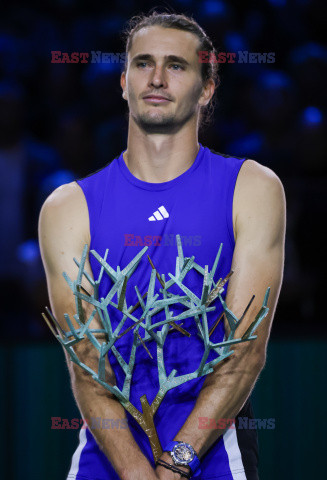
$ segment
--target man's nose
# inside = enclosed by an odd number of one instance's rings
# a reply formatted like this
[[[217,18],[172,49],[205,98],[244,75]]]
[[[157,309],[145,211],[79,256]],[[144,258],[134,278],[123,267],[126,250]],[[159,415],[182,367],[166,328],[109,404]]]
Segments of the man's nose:
[[[156,66],[153,72],[151,79],[151,85],[157,88],[160,87],[166,87],[166,82],[164,68],[160,66]]]

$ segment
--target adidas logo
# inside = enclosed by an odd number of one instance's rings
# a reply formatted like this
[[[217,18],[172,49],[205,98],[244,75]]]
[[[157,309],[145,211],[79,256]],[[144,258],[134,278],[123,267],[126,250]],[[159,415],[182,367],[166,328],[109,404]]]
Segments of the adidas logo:
[[[164,206],[160,206],[157,211],[154,212],[153,215],[148,218],[149,221],[153,221],[162,220],[169,217],[169,214]]]

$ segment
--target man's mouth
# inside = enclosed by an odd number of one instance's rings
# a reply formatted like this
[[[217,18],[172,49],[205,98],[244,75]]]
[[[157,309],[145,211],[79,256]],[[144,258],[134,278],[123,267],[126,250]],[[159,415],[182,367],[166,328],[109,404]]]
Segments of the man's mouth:
[[[160,103],[169,102],[170,100],[166,97],[158,95],[148,95],[144,97],[143,96],[143,100],[147,101],[145,102],[156,103]]]

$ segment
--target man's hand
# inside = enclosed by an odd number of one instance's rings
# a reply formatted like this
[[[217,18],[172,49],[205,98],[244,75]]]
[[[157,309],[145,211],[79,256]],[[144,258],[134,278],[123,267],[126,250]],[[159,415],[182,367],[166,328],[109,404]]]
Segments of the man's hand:
[[[156,470],[156,478],[159,480],[182,480],[186,477],[183,477],[179,474],[172,471],[161,466],[158,466],[159,470]]]
[[[178,473],[172,471],[164,467],[160,466],[158,466],[155,473],[158,480],[182,480],[186,478],[184,477],[183,477]]]
[[[158,465],[155,472],[159,479],[162,480],[177,480],[184,479],[186,478],[182,476],[178,473],[172,471],[167,468],[160,465]],[[163,453],[160,458],[162,460],[169,464],[174,465],[171,455],[167,452],[163,452]],[[190,473],[190,467],[186,466],[178,465],[178,468],[186,473]]]

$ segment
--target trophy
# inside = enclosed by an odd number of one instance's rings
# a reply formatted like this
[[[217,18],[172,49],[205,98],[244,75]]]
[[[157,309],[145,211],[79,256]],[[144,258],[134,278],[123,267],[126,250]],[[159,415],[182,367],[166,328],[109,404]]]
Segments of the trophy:
[[[246,331],[240,338],[236,338],[236,331],[244,318],[255,296],[253,296],[239,319],[227,306],[221,295],[224,290],[224,286],[233,272],[215,282],[214,279],[223,245],[220,245],[211,271],[197,264],[194,257],[184,257],[180,235],[176,235],[177,252],[175,274],[168,273],[170,278],[167,282],[164,274],[160,275],[149,256],[147,256],[152,268],[147,292],[142,296],[136,284],[135,289],[138,300],[137,304],[128,306],[126,295],[127,282],[139,264],[148,247],[145,246],[122,271],[118,265],[116,270],[107,263],[108,249],[103,258],[93,249],[91,253],[101,266],[98,278],[94,279],[85,271],[84,267],[88,252],[88,244],[84,247],[81,260],[73,259],[78,268],[77,280],[71,280],[64,271],[63,275],[75,297],[76,313],[74,317],[79,327],[75,328],[68,313],[64,314],[69,331],[64,330],[47,307],[47,315],[41,314],[54,335],[68,353],[72,361],[91,375],[93,379],[114,395],[122,405],[138,423],[149,439],[153,456],[156,462],[161,455],[162,449],[155,425],[154,417],[163,399],[168,391],[190,380],[204,376],[212,372],[214,366],[233,354],[232,346],[256,339],[255,331],[268,312],[267,304],[270,288],[266,290],[261,308]],[[195,322],[197,334],[204,346],[204,352],[198,368],[193,372],[179,376],[175,368],[167,376],[164,359],[164,346],[169,339],[168,332],[174,328],[182,335],[191,336],[189,332],[178,323],[184,319],[191,319]],[[152,355],[147,347],[147,342],[156,342],[156,349],[159,384],[160,388],[150,405],[145,394],[140,397],[142,411],[138,410],[130,401],[130,390],[137,348],[144,348],[152,359]],[[107,382],[105,376],[105,360],[109,350],[115,356],[125,375],[125,380],[121,389]],[[98,369],[95,371],[80,360],[74,350],[74,346],[87,338],[99,353]],[[190,269],[195,269],[203,278],[201,298],[194,294],[185,284],[184,280]],[[228,337],[217,343],[211,342],[210,337],[225,314],[230,330]],[[133,335],[133,341],[128,363],[124,360],[115,344],[123,335]],[[209,305],[218,297],[223,308],[222,314],[215,321],[209,331],[207,313],[217,308]],[[105,272],[113,282],[112,286],[105,297],[99,299],[99,286]],[[122,318],[114,329],[110,315],[110,308],[119,311]],[[180,304],[187,308],[180,314],[174,317],[171,309],[175,304]],[[82,305],[83,301],[94,306],[91,314],[86,318]],[[83,275],[93,288],[93,294],[89,294],[82,284]],[[90,328],[90,323],[97,314],[102,328]],[[168,291],[173,284],[177,284],[183,294],[178,294]],[[156,314],[164,310],[165,320],[156,321]],[[210,361],[206,361],[212,349],[218,356]],[[155,293],[155,282],[157,278],[161,286],[160,293]],[[143,312],[139,318],[132,314],[140,307]],[[132,321],[132,325],[124,329],[124,325],[128,318]],[[100,332],[104,340],[99,341],[97,336]],[[144,332],[143,339],[139,332],[141,326]],[[143,368],[139,364],[135,368]]]

